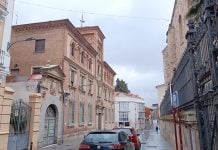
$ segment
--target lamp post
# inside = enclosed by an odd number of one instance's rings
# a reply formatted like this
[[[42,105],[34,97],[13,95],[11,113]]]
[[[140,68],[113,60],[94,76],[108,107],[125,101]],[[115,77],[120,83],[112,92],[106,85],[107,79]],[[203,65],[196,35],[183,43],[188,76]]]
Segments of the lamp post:
[[[7,53],[9,53],[9,49],[15,44],[19,42],[30,41],[35,40],[37,40],[32,37],[29,38],[25,39],[16,41],[12,43],[9,43],[9,41],[6,48],[5,49],[7,50],[1,50],[0,48],[0,84],[4,82],[5,78],[5,77],[9,72],[5,69],[8,68],[9,64],[9,60],[8,60],[10,54]],[[6,63],[6,61],[5,57],[8,57],[7,60],[8,64],[4,64]]]
[[[11,47],[15,44],[21,42],[27,41],[31,41],[36,40],[35,38],[31,37],[23,40],[19,40],[12,43],[8,43],[7,49],[7,53]]]

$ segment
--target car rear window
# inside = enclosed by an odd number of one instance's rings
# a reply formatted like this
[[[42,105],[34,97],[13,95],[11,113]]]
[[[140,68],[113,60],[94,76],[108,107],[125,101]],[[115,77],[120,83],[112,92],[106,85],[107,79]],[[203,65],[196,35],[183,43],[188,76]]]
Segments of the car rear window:
[[[113,143],[118,141],[118,134],[114,132],[108,132],[106,133],[92,133],[88,134],[85,138],[85,141],[87,142],[102,143],[100,142],[105,143]]]
[[[112,130],[115,130],[124,131],[125,133],[129,135],[130,134],[132,134],[130,129],[128,128],[117,128]]]

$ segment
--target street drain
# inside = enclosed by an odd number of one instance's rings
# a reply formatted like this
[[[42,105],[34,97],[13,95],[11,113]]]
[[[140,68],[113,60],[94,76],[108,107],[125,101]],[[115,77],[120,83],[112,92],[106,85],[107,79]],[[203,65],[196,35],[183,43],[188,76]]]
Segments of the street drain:
[[[148,146],[146,147],[153,148],[157,148],[157,146]]]

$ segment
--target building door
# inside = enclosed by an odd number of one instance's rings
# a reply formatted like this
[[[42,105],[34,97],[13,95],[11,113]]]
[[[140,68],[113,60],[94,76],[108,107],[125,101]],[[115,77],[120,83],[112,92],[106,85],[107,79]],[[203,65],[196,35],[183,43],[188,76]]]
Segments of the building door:
[[[44,132],[43,141],[43,146],[45,146],[53,144],[56,142],[56,126],[57,128],[56,122],[57,124],[56,107],[54,105],[50,105],[47,109],[46,111],[45,118]]]

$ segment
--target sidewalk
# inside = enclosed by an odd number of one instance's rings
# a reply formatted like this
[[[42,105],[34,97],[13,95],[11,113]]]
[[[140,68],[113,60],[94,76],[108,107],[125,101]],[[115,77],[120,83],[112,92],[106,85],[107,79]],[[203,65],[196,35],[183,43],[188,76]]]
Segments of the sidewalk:
[[[64,143],[61,145],[56,144],[45,147],[44,147],[40,150],[78,150],[79,148],[79,146],[83,138],[83,136],[73,136],[75,137],[71,137],[65,138]]]
[[[141,138],[141,149],[144,150],[173,150],[170,144],[166,142],[164,138],[161,136],[160,131],[157,132],[153,129],[149,130],[145,130],[142,134],[140,138]]]

